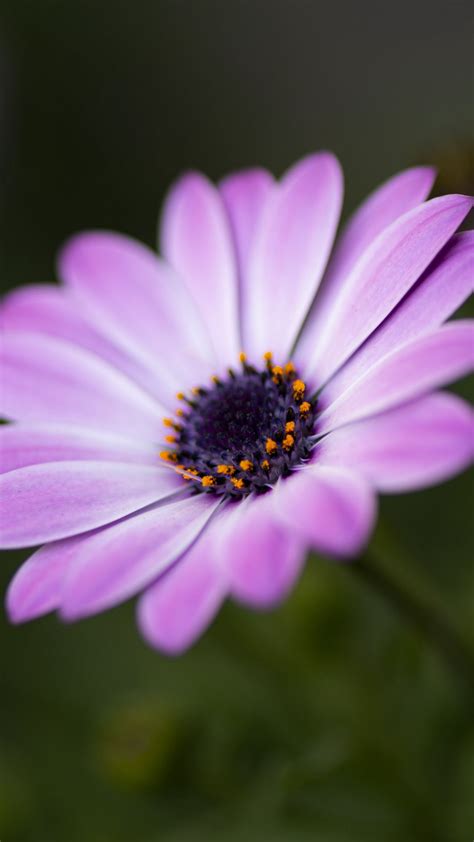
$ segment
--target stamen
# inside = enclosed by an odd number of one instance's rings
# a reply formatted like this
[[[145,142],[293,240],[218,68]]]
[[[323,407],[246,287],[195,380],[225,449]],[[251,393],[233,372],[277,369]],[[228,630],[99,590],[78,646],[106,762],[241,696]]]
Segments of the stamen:
[[[206,487],[210,487],[215,485],[216,481],[213,476],[207,475],[203,477],[201,481],[203,486]]]
[[[294,443],[294,437],[290,434],[288,434],[283,440],[282,445],[284,450],[289,451],[293,447]]]
[[[293,382],[292,386],[294,395],[296,400],[301,400],[304,395],[306,387],[304,381],[298,379]]]
[[[227,465],[223,464],[219,464],[218,466],[217,464],[217,473],[223,475],[231,475],[236,472],[234,471],[236,470],[234,466]]]
[[[265,445],[266,452],[270,455],[276,452],[277,450],[277,444],[273,439],[269,438],[267,438]]]
[[[311,405],[309,402],[305,401],[300,404],[300,405],[299,409],[301,414],[308,414],[311,409]]]
[[[177,437],[174,435],[166,435],[165,437],[165,441],[169,443],[174,443],[177,441]]]
[[[176,462],[178,461],[178,457],[176,453],[172,451],[161,451],[159,455],[162,460],[172,462]]]
[[[250,460],[246,459],[244,459],[240,461],[239,465],[242,470],[247,471],[251,471],[253,468],[253,464]]]
[[[293,421],[288,421],[285,425],[285,432],[288,433],[293,433],[295,429],[295,422]]]
[[[241,489],[244,487],[244,483],[243,479],[239,478],[233,478],[232,477],[231,482],[237,489]]]

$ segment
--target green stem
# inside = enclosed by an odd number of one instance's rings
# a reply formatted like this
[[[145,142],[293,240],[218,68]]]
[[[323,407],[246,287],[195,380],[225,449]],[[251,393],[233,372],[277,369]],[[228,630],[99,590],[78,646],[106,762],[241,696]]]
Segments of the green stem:
[[[417,594],[373,558],[369,553],[345,568],[352,571],[354,575],[368,585],[394,607],[399,614],[409,620],[412,625],[419,630],[432,648],[442,657],[458,680],[462,682],[470,693],[474,693],[474,656],[459,633],[451,624],[434,606],[429,599]]]

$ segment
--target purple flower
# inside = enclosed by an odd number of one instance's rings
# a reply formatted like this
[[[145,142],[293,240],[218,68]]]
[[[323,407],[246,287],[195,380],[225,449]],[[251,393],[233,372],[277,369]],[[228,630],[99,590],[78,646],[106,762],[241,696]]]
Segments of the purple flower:
[[[42,545],[14,576],[6,599],[11,620],[18,623],[54,610],[67,620],[85,617],[138,594],[138,624],[149,643],[172,654],[184,650],[203,631],[228,595],[258,608],[278,603],[294,585],[309,547],[341,559],[359,554],[367,543],[376,518],[376,492],[401,492],[439,482],[468,466],[473,450],[471,410],[460,398],[434,390],[468,373],[473,359],[472,321],[444,323],[468,297],[472,283],[474,232],[454,234],[473,204],[468,197],[452,195],[426,201],[435,175],[430,168],[415,168],[397,175],[373,193],[352,216],[332,250],[342,202],[342,174],[337,160],[325,151],[296,163],[277,184],[267,172],[257,169],[230,175],[216,189],[199,173],[186,174],[172,189],[164,207],[160,237],[163,259],[124,235],[96,232],[79,235],[65,246],[58,263],[63,286],[36,285],[9,294],[2,306],[2,414],[12,423],[0,428],[2,459],[1,543],[4,548]]]

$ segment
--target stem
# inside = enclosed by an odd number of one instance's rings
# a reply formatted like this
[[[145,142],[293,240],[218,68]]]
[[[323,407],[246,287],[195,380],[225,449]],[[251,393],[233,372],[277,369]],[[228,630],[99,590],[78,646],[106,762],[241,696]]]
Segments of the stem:
[[[408,587],[385,569],[368,554],[346,567],[389,602],[401,615],[409,620],[413,626],[419,630],[433,649],[443,658],[457,679],[463,683],[470,693],[474,693],[474,656],[459,633],[441,613],[432,605],[428,599],[413,593]]]

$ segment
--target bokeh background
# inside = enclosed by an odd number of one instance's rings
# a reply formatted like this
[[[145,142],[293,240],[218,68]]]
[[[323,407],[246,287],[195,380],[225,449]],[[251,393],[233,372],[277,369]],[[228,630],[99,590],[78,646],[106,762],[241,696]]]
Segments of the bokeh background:
[[[200,643],[180,660],[168,659],[148,649],[136,633],[132,603],[74,626],[62,626],[52,617],[15,629],[0,619],[0,839],[4,842],[211,842],[221,840],[256,842],[457,842],[474,836],[474,731],[471,698],[428,641],[347,567],[312,558],[294,594],[281,609],[258,615],[229,604]],[[346,173],[346,214],[375,185],[399,169],[417,163],[436,163],[440,170],[437,192],[474,190],[472,15],[467,2],[323,3],[293,0],[3,0],[0,9],[0,208],[1,276],[6,288],[54,278],[54,257],[60,243],[75,230],[93,227],[119,229],[153,244],[159,204],[168,185],[184,168],[199,167],[216,179],[231,169],[258,163],[280,173],[295,159],[316,148],[331,148],[339,155]],[[473,648],[472,481],[466,474],[439,488],[383,501],[373,549],[412,592],[440,608]],[[3,556],[0,575],[2,593],[25,552]]]

